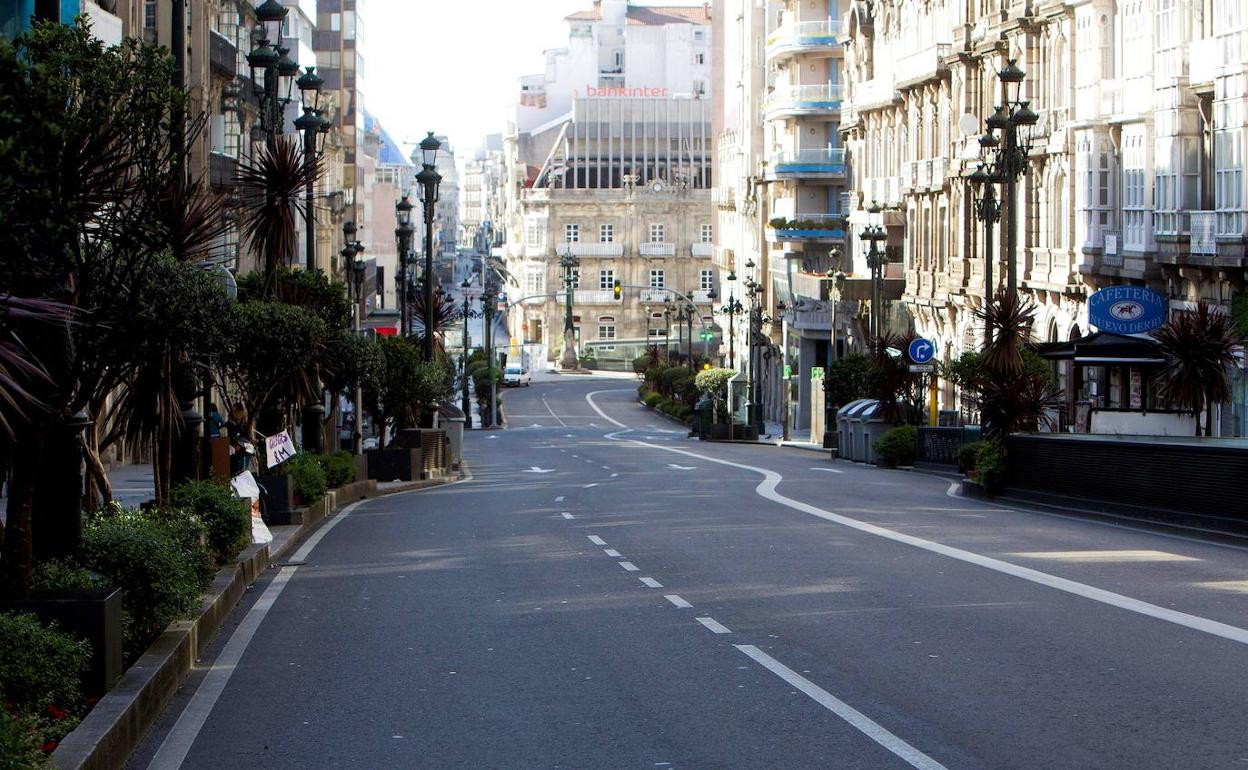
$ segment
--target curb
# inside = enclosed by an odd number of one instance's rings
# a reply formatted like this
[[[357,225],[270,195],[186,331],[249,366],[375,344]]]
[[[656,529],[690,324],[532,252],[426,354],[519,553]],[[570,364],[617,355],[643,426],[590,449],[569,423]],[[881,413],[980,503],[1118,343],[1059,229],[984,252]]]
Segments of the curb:
[[[655,408],[650,407],[646,405],[641,401],[637,401],[638,405],[642,407],[653,415],[659,416],[667,420],[688,430],[691,426],[687,423],[683,422],[672,416]]]
[[[294,532],[271,553],[269,544],[251,546],[243,552],[236,564],[224,568],[215,576],[195,619],[174,621],[101,699],[79,725],[65,737],[49,758],[50,766],[59,770],[114,770],[122,768],[177,691],[186,675],[246,592],[266,569],[278,562],[326,518],[354,501],[443,485],[459,479],[458,475],[440,479],[407,482],[379,490],[375,480],[359,481],[331,491],[318,504],[299,510],[300,522]]]

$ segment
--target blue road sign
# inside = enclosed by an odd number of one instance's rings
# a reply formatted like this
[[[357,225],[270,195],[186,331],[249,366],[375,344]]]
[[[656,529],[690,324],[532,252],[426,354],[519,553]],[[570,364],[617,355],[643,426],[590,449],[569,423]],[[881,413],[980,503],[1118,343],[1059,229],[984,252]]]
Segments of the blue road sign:
[[[910,343],[908,350],[908,355],[911,361],[916,364],[925,364],[930,362],[934,359],[936,351],[934,344],[929,340],[922,338],[917,338]]]

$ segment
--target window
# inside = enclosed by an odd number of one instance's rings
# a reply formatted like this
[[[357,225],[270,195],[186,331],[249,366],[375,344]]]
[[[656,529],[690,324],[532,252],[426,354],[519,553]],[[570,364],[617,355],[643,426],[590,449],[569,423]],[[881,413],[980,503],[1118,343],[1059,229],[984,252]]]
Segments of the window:
[[[573,290],[580,288],[580,268],[571,268],[571,280]]]
[[[224,132],[223,137],[223,154],[236,158],[240,157],[242,148],[242,132],[238,114],[235,110],[229,109],[223,111]]]
[[[701,243],[706,244],[713,243],[713,224],[701,224],[700,239]]]
[[[665,288],[665,271],[661,269],[650,269],[649,286],[653,289],[661,289]]]
[[[694,61],[695,65],[705,65],[705,53],[696,53],[694,57]]]
[[[570,243],[578,243],[580,240],[580,231],[579,224],[565,224],[565,242]]]
[[[1128,132],[1124,131],[1122,146],[1123,167],[1122,178],[1123,239],[1125,244],[1130,248],[1142,249],[1146,246],[1148,229],[1151,225],[1146,196],[1146,154],[1143,127]]]
[[[543,228],[540,224],[532,223],[528,223],[525,230],[526,236],[526,246],[536,249],[542,248],[543,242]]]
[[[144,20],[143,25],[145,29],[155,31],[157,28],[157,2],[154,0],[145,0],[144,5]]]
[[[693,32],[693,40],[696,42],[700,42],[704,41],[705,37],[705,31],[702,29],[695,29]]]
[[[614,283],[615,277],[613,269],[603,269],[599,271],[599,286],[600,290],[610,290],[614,288]]]
[[[616,338],[616,333],[615,318],[612,316],[603,316],[598,319],[598,338],[604,340],[612,340]]]
[[[526,282],[525,287],[526,295],[538,295],[544,293],[544,276],[540,270],[532,270],[526,274]]]
[[[341,15],[338,13],[334,13],[330,15],[330,31],[337,32],[341,31]]]
[[[662,224],[651,224],[649,242],[652,243],[665,243],[665,226]]]
[[[709,269],[703,269],[700,271],[699,286],[700,290],[705,292],[713,290],[714,280],[713,270]]]
[[[614,228],[613,224],[602,224],[600,227],[599,243],[614,243]]]

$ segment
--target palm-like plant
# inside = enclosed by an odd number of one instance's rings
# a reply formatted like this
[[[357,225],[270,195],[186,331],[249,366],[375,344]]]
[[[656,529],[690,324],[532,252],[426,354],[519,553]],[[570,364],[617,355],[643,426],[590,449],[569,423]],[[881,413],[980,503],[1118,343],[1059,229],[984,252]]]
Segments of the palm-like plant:
[[[434,345],[436,350],[442,350],[446,329],[459,317],[459,311],[454,301],[447,295],[435,290],[433,301],[432,331],[434,335]],[[415,326],[415,340],[419,348],[423,347],[426,334],[426,303],[424,291],[416,291],[412,303]]]
[[[1061,395],[1048,373],[1025,365],[1024,350],[1029,343],[1036,312],[1034,302],[1003,290],[978,314],[992,334],[979,359],[979,371],[972,386],[980,395],[981,416],[985,438],[999,442],[1014,432],[1035,430],[1061,402]]]
[[[307,185],[319,179],[322,167],[318,161],[305,162],[298,144],[288,136],[271,143],[262,145],[254,157],[241,161],[238,180],[244,212],[241,224],[249,246],[262,258],[266,290],[271,286],[279,268],[292,263],[298,248],[297,225],[305,213],[304,195]]]
[[[1234,348],[1237,340],[1227,316],[1213,311],[1206,303],[1199,303],[1194,312],[1177,314],[1151,335],[1159,343],[1166,360],[1159,379],[1162,398],[1180,409],[1192,412],[1196,417],[1196,434],[1201,435],[1201,413],[1206,413],[1204,429],[1207,435],[1211,427],[1212,406],[1229,400],[1231,396],[1228,371],[1235,363]]]
[[[32,412],[45,409],[46,405],[32,391],[50,383],[47,372],[20,337],[19,325],[64,323],[71,317],[72,307],[47,299],[10,297],[0,295],[0,443],[11,441],[17,424],[29,418]]]

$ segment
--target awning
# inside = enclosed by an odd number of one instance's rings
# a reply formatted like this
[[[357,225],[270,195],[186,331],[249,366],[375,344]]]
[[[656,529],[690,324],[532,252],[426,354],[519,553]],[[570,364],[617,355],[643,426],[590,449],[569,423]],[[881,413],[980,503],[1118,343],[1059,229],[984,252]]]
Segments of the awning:
[[[1115,334],[1106,332],[1098,332],[1076,340],[1064,342],[1044,343],[1037,346],[1037,352],[1041,357],[1051,360],[1070,360],[1077,364],[1087,366],[1160,366],[1166,362],[1157,342],[1150,338]]]

